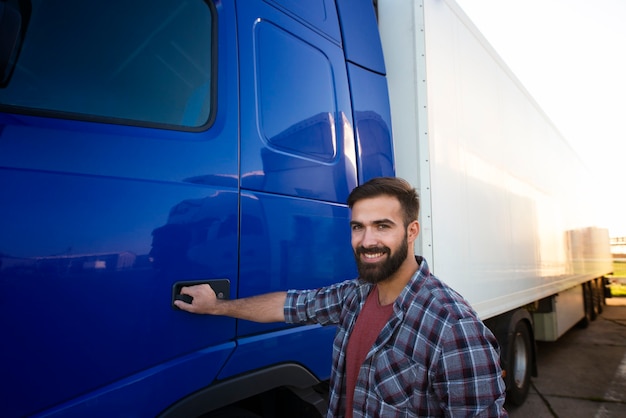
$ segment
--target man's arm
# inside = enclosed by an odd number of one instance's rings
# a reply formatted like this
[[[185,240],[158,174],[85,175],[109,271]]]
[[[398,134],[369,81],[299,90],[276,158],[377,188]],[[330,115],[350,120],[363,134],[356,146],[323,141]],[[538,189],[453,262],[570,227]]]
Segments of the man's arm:
[[[465,318],[460,320],[452,326],[444,338],[441,356],[439,361],[435,389],[441,399],[447,399],[446,415],[457,416],[508,417],[508,413],[504,410],[505,390],[496,339],[484,324],[478,319]]]
[[[193,299],[190,304],[180,300],[173,301],[175,305],[182,310],[189,312],[201,314],[221,315],[258,322],[285,322],[284,310],[284,306],[286,298],[286,292],[278,292],[265,294],[242,299],[226,300],[218,299],[213,289],[207,284],[203,284],[181,288],[180,294],[190,295]]]

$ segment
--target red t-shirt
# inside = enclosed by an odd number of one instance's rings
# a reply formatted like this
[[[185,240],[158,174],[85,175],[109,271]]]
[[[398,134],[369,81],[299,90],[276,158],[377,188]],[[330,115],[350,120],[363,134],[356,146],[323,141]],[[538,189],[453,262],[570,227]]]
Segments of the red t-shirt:
[[[346,418],[352,418],[352,412],[354,391],[360,368],[364,361],[369,351],[375,342],[382,329],[389,319],[393,311],[393,303],[384,306],[380,305],[378,295],[378,287],[376,285],[368,296],[362,310],[358,316],[353,330],[349,338],[346,350]]]

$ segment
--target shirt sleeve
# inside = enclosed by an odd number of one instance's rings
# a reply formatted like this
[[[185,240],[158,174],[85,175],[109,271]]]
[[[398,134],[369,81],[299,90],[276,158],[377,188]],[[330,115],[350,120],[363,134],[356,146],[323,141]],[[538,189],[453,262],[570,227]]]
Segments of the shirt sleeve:
[[[491,332],[481,321],[474,318],[463,318],[452,324],[447,332],[443,335],[442,348],[433,386],[436,393],[442,401],[446,416],[508,417],[504,408],[505,394],[505,386],[502,376],[497,341]]]
[[[351,280],[314,290],[288,290],[284,308],[285,322],[295,324],[312,324],[317,323],[322,325],[337,324],[340,320],[343,307],[346,300],[354,291],[357,286],[357,280]]]

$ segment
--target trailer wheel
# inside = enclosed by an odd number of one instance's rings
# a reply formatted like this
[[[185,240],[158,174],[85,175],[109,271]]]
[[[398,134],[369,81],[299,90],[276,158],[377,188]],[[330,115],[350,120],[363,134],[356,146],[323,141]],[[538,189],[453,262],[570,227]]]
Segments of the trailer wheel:
[[[532,362],[531,334],[526,321],[519,321],[516,325],[512,343],[509,348],[509,369],[507,372],[511,374],[510,379],[510,384],[508,390],[507,400],[514,405],[520,405],[524,403],[529,391]]]
[[[598,291],[595,280],[591,280],[593,281],[588,282],[591,296],[591,300],[592,316],[593,320],[597,319],[597,318],[601,312],[600,310],[599,301],[600,303],[599,298]]]
[[[603,278],[599,278],[594,280],[594,286],[596,299],[597,303],[597,307],[598,315],[602,314],[604,310],[604,306],[606,302],[604,296],[603,282]]]
[[[580,328],[585,328],[593,321],[597,318],[597,303],[595,295],[595,291],[592,280],[583,284],[583,291],[584,305],[585,317],[581,320],[579,324]]]

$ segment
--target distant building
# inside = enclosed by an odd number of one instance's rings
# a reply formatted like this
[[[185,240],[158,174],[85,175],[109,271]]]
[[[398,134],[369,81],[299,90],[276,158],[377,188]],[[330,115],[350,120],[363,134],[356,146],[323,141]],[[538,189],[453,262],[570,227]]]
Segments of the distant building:
[[[626,258],[626,237],[611,237],[610,240],[611,252],[614,258]]]

